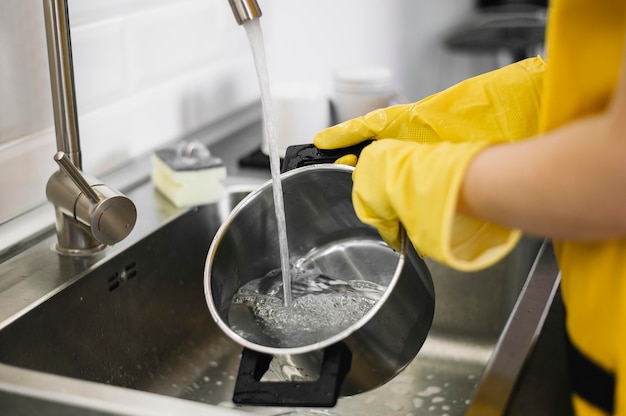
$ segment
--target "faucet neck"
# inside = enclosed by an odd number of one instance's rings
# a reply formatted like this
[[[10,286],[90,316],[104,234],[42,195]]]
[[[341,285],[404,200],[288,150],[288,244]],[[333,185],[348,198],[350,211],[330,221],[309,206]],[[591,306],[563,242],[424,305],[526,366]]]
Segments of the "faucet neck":
[[[89,231],[82,227],[79,223],[69,216],[59,207],[55,207],[57,240],[57,243],[54,248],[59,254],[74,256],[89,256],[94,254],[103,250],[106,246],[95,239]]]
[[[67,0],[43,0],[46,31],[46,35],[54,115],[57,146],[57,150],[65,152],[72,162],[78,169],[82,169],[77,109],[75,94],[69,17],[67,4]]]

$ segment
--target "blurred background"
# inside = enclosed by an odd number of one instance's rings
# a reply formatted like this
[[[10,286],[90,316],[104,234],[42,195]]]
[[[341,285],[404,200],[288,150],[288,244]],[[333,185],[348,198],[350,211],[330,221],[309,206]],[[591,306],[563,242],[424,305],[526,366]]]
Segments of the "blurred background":
[[[259,88],[244,28],[237,26],[226,0],[69,0],[75,83],[84,171],[94,175],[104,174],[131,159],[250,108],[259,107]],[[534,8],[529,19],[525,7],[546,6],[543,1],[443,0],[258,0],[263,16],[260,21],[264,32],[271,84],[294,81],[315,82],[330,94],[333,70],[344,67],[385,66],[393,71],[394,88],[408,101],[415,101],[469,77],[501,66],[527,55],[541,52],[541,38],[508,47],[519,39],[506,39],[510,31],[502,32],[502,21],[483,10],[523,10],[512,21],[538,34]],[[3,0],[0,4],[0,223],[45,201],[45,182],[57,167],[51,158],[56,150],[42,4],[40,0]]]

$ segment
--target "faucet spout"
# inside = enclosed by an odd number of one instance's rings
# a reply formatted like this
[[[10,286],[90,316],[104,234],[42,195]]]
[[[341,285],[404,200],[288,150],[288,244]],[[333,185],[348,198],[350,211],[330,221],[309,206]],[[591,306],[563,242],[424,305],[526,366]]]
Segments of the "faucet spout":
[[[60,169],[51,176],[46,187],[47,199],[55,205],[57,235],[58,241],[56,248],[59,253],[70,255],[91,255],[101,250],[106,246],[119,242],[131,232],[136,222],[136,208],[132,201],[117,191],[105,185],[97,179],[82,173],[82,165],[74,82],[67,0],[43,0],[56,138],[58,152],[53,156]]]
[[[261,17],[262,13],[256,0],[229,0],[229,3],[234,14],[236,20],[239,25],[241,25],[249,21],[257,19]]]

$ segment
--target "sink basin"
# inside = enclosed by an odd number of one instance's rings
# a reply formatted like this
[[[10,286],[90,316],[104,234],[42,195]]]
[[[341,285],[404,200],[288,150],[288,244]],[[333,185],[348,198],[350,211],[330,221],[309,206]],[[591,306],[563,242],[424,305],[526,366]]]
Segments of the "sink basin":
[[[49,396],[60,402],[77,389],[76,398],[89,389],[89,397],[101,404],[122,391],[147,392],[136,403],[172,398],[199,403],[212,415],[210,404],[223,408],[234,408],[231,399],[242,348],[222,334],[210,316],[203,293],[203,270],[208,248],[215,232],[231,208],[248,192],[244,189],[233,189],[221,202],[178,213],[152,231],[141,234],[141,224],[137,237],[102,258],[91,260],[60,258],[50,250],[52,236],[1,265],[5,281],[36,281],[34,275],[64,273],[63,281],[45,283],[56,288],[6,317],[0,323],[0,392],[11,382],[21,386],[21,391],[30,391],[27,380],[43,377],[50,382],[36,384],[38,389],[50,389]],[[525,237],[508,257],[489,269],[475,273],[460,273],[428,260],[435,287],[436,308],[432,328],[422,349],[410,365],[390,382],[380,388],[351,397],[340,398],[337,406],[322,413],[328,415],[382,415],[463,414],[470,411],[476,400],[488,387],[490,370],[497,362],[497,353],[514,327],[512,312],[520,308],[521,296],[529,289],[543,242]],[[237,409],[250,413],[269,414],[288,413],[292,409],[246,406]],[[136,201],[159,198],[147,184],[130,196]],[[139,205],[139,219],[161,214],[168,206],[161,200],[151,214]],[[532,344],[532,339],[516,341],[522,357],[516,372]],[[539,310],[537,322],[524,329],[531,337],[539,330],[543,311]],[[506,402],[508,393],[496,400]]]

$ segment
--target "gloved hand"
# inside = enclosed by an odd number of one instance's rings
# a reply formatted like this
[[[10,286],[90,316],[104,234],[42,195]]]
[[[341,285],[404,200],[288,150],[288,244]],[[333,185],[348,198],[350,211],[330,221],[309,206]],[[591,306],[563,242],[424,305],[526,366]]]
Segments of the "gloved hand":
[[[513,248],[521,236],[520,232],[456,213],[457,200],[464,173],[472,158],[481,150],[493,143],[518,140],[536,135],[544,63],[540,58],[532,58],[465,81],[440,93],[413,104],[395,106],[373,112],[322,131],[314,137],[316,147],[330,149],[350,146],[371,138],[381,139],[367,146],[361,153],[353,176],[354,184],[352,198],[356,213],[361,220],[376,227],[385,241],[395,248],[400,246],[400,223],[404,227],[410,240],[420,253],[460,270],[477,270],[497,262]]]
[[[471,78],[415,103],[398,105],[372,111],[364,116],[353,119],[321,131],[314,138],[314,145],[321,149],[336,149],[352,146],[365,140],[391,138],[401,140],[434,143],[444,140],[453,142],[483,140],[494,141],[511,141],[532,136],[537,132],[537,121],[545,63],[540,57],[527,59],[487,73]],[[352,162],[346,163],[353,165],[356,159],[352,155]]]
[[[457,196],[466,167],[476,153],[492,143],[485,141],[458,143],[442,142],[438,144],[411,142],[390,139],[377,141],[363,149],[353,175],[354,184],[352,198],[357,216],[365,223],[375,226],[384,240],[396,250],[400,247],[400,222],[404,227],[408,237],[420,253],[459,270],[477,270],[495,263],[513,248],[521,236],[520,231],[515,231],[456,213]]]

